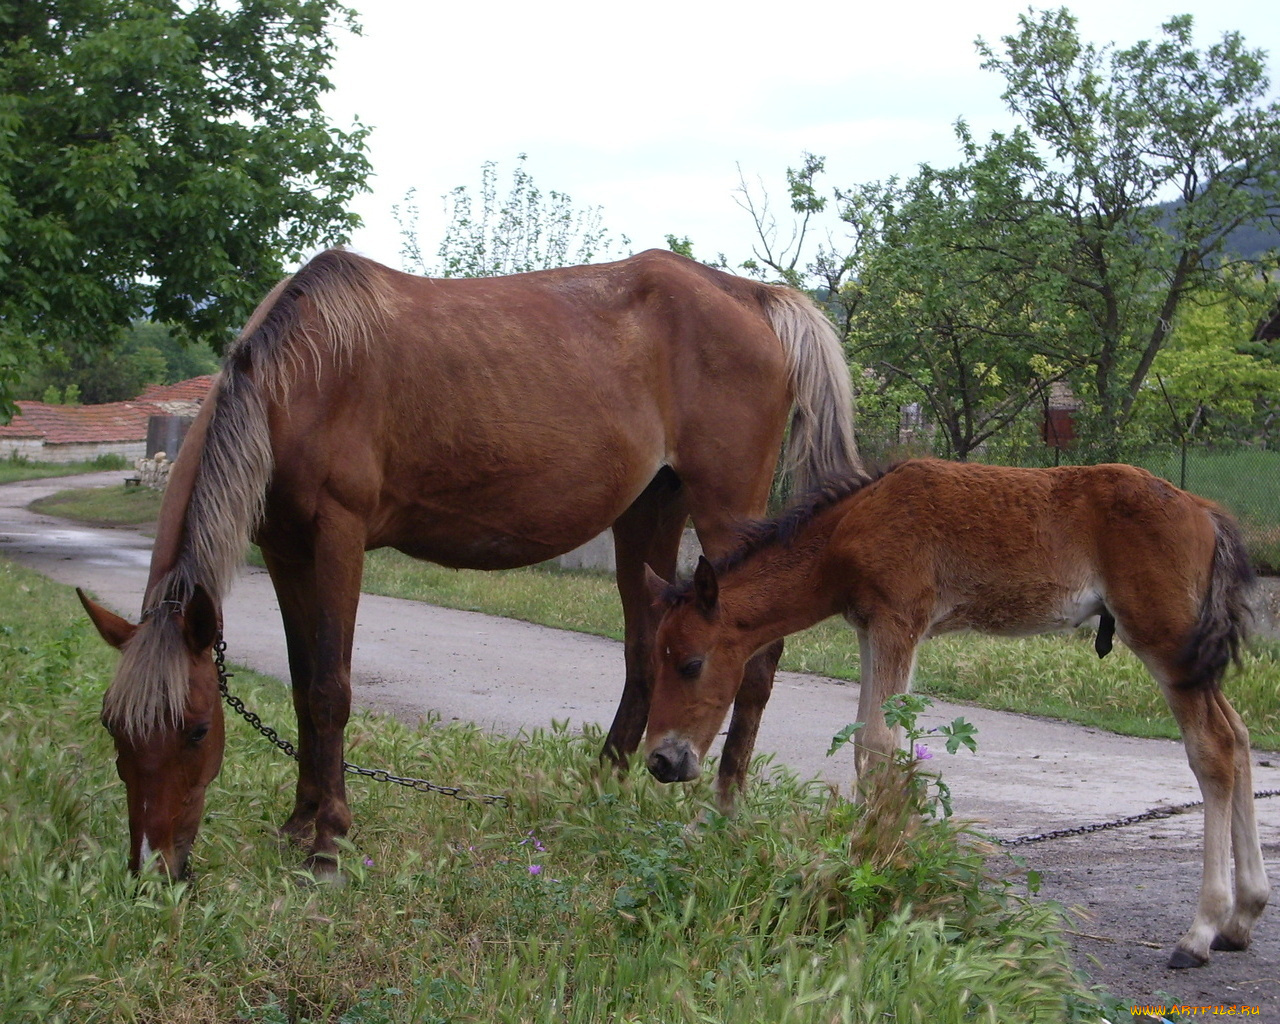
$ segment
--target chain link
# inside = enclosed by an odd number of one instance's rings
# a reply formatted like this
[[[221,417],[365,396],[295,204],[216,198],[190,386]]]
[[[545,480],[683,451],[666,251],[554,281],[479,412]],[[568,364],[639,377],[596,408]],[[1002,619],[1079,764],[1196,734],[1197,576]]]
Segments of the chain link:
[[[1123,817],[1108,821],[1032,834],[1025,835],[1010,839],[998,838],[994,841],[1004,847],[1016,847],[1071,836],[1085,835],[1100,831],[1124,827],[1148,821],[1163,819],[1203,805],[1202,799],[1173,806],[1149,809],[1148,811]],[[1264,790],[1253,793],[1253,799],[1259,799],[1280,796],[1280,790]]]
[[[474,794],[455,786],[440,785],[424,779],[395,775],[387,770],[362,767],[343,760],[343,768],[345,772],[381,782],[393,783],[420,792],[446,795],[460,801],[474,802],[489,805],[509,805],[508,797],[498,794]],[[278,749],[294,760],[299,757],[293,744],[279,736],[275,730],[263,724],[259,716],[247,709],[243,701],[229,692],[228,681],[234,674],[227,672],[225,662],[226,644],[220,635],[214,646],[214,658],[218,676],[220,691],[225,702],[252,727]]]
[[[1167,818],[1203,805],[1203,801],[1198,800],[1172,806],[1158,808],[1108,821],[995,840],[1002,847],[1017,847],[1055,839],[1089,834]],[[424,779],[395,775],[387,770],[362,767],[343,760],[343,771],[376,781],[394,783],[417,791],[441,794],[460,800],[492,805],[506,805],[510,802],[506,796],[497,794],[473,794],[455,786],[444,786]],[[220,636],[214,647],[220,692],[227,704],[278,749],[296,761],[298,755],[293,744],[279,736],[275,730],[263,724],[259,716],[247,709],[242,700],[230,693],[227,680],[233,676],[225,670],[226,643]],[[1254,800],[1280,796],[1280,790],[1264,790],[1253,793]]]

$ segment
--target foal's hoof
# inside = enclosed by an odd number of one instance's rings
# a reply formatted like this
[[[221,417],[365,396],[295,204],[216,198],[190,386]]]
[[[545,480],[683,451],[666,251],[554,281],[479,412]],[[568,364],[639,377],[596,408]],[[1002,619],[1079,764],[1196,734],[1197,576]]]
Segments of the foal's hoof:
[[[1167,964],[1168,969],[1184,969],[1201,967],[1208,963],[1208,956],[1202,957],[1180,947],[1175,949]]]
[[[1210,948],[1216,951],[1229,951],[1234,952],[1247,950],[1248,946],[1248,941],[1229,937],[1220,933],[1214,939],[1211,943]]]

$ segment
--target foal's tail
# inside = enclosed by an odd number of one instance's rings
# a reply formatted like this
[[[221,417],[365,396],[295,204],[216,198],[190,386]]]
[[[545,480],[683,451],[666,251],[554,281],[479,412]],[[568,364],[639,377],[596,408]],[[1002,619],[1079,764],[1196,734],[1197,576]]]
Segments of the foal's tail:
[[[861,462],[854,437],[849,373],[838,335],[825,315],[803,295],[789,288],[771,287],[764,294],[764,309],[771,326],[784,346],[795,404],[784,456],[784,468],[796,493],[804,493],[825,480],[845,477],[861,471]]]
[[[1253,614],[1249,596],[1255,582],[1255,575],[1247,553],[1239,525],[1223,510],[1212,507],[1206,510],[1215,527],[1215,548],[1212,568],[1199,619],[1188,642],[1185,655],[1186,685],[1190,687],[1215,687],[1219,685],[1228,666],[1233,661],[1239,666],[1242,646],[1247,637]]]

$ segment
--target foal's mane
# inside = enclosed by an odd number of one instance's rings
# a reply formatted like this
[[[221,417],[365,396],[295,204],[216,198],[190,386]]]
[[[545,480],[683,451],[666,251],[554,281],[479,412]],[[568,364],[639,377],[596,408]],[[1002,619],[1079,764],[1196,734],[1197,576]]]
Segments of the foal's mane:
[[[823,512],[873,484],[896,469],[900,463],[872,471],[859,470],[848,474],[824,480],[794,501],[787,509],[773,517],[747,521],[739,525],[736,531],[736,544],[728,553],[711,563],[717,577],[733,571],[769,549],[789,546],[803,529]],[[673,606],[685,603],[693,597],[694,583],[691,578],[672,583],[665,595],[666,603]]]
[[[187,654],[177,611],[185,607],[198,586],[205,590],[219,609],[262,513],[274,462],[266,408],[270,400],[282,400],[300,374],[350,365],[356,352],[366,346],[395,303],[389,278],[378,264],[344,250],[329,250],[315,257],[291,277],[281,281],[255,311],[227,355],[214,392],[206,401],[213,403],[189,489],[166,494],[161,517],[181,517],[176,550],[155,552],[152,569],[167,562],[168,568],[148,585],[139,627],[124,649],[114,678],[104,697],[103,719],[110,727],[141,739],[160,724],[180,722],[188,693]]]

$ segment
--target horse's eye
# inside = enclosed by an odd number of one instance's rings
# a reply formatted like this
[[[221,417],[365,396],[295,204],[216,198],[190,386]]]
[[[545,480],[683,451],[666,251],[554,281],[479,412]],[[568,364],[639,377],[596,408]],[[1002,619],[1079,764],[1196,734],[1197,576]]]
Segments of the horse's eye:
[[[198,744],[206,738],[211,726],[207,723],[202,723],[189,730],[188,735],[188,742],[194,745]]]
[[[691,680],[697,678],[701,673],[703,666],[703,658],[693,658],[681,664],[677,670],[679,674],[682,678]]]

